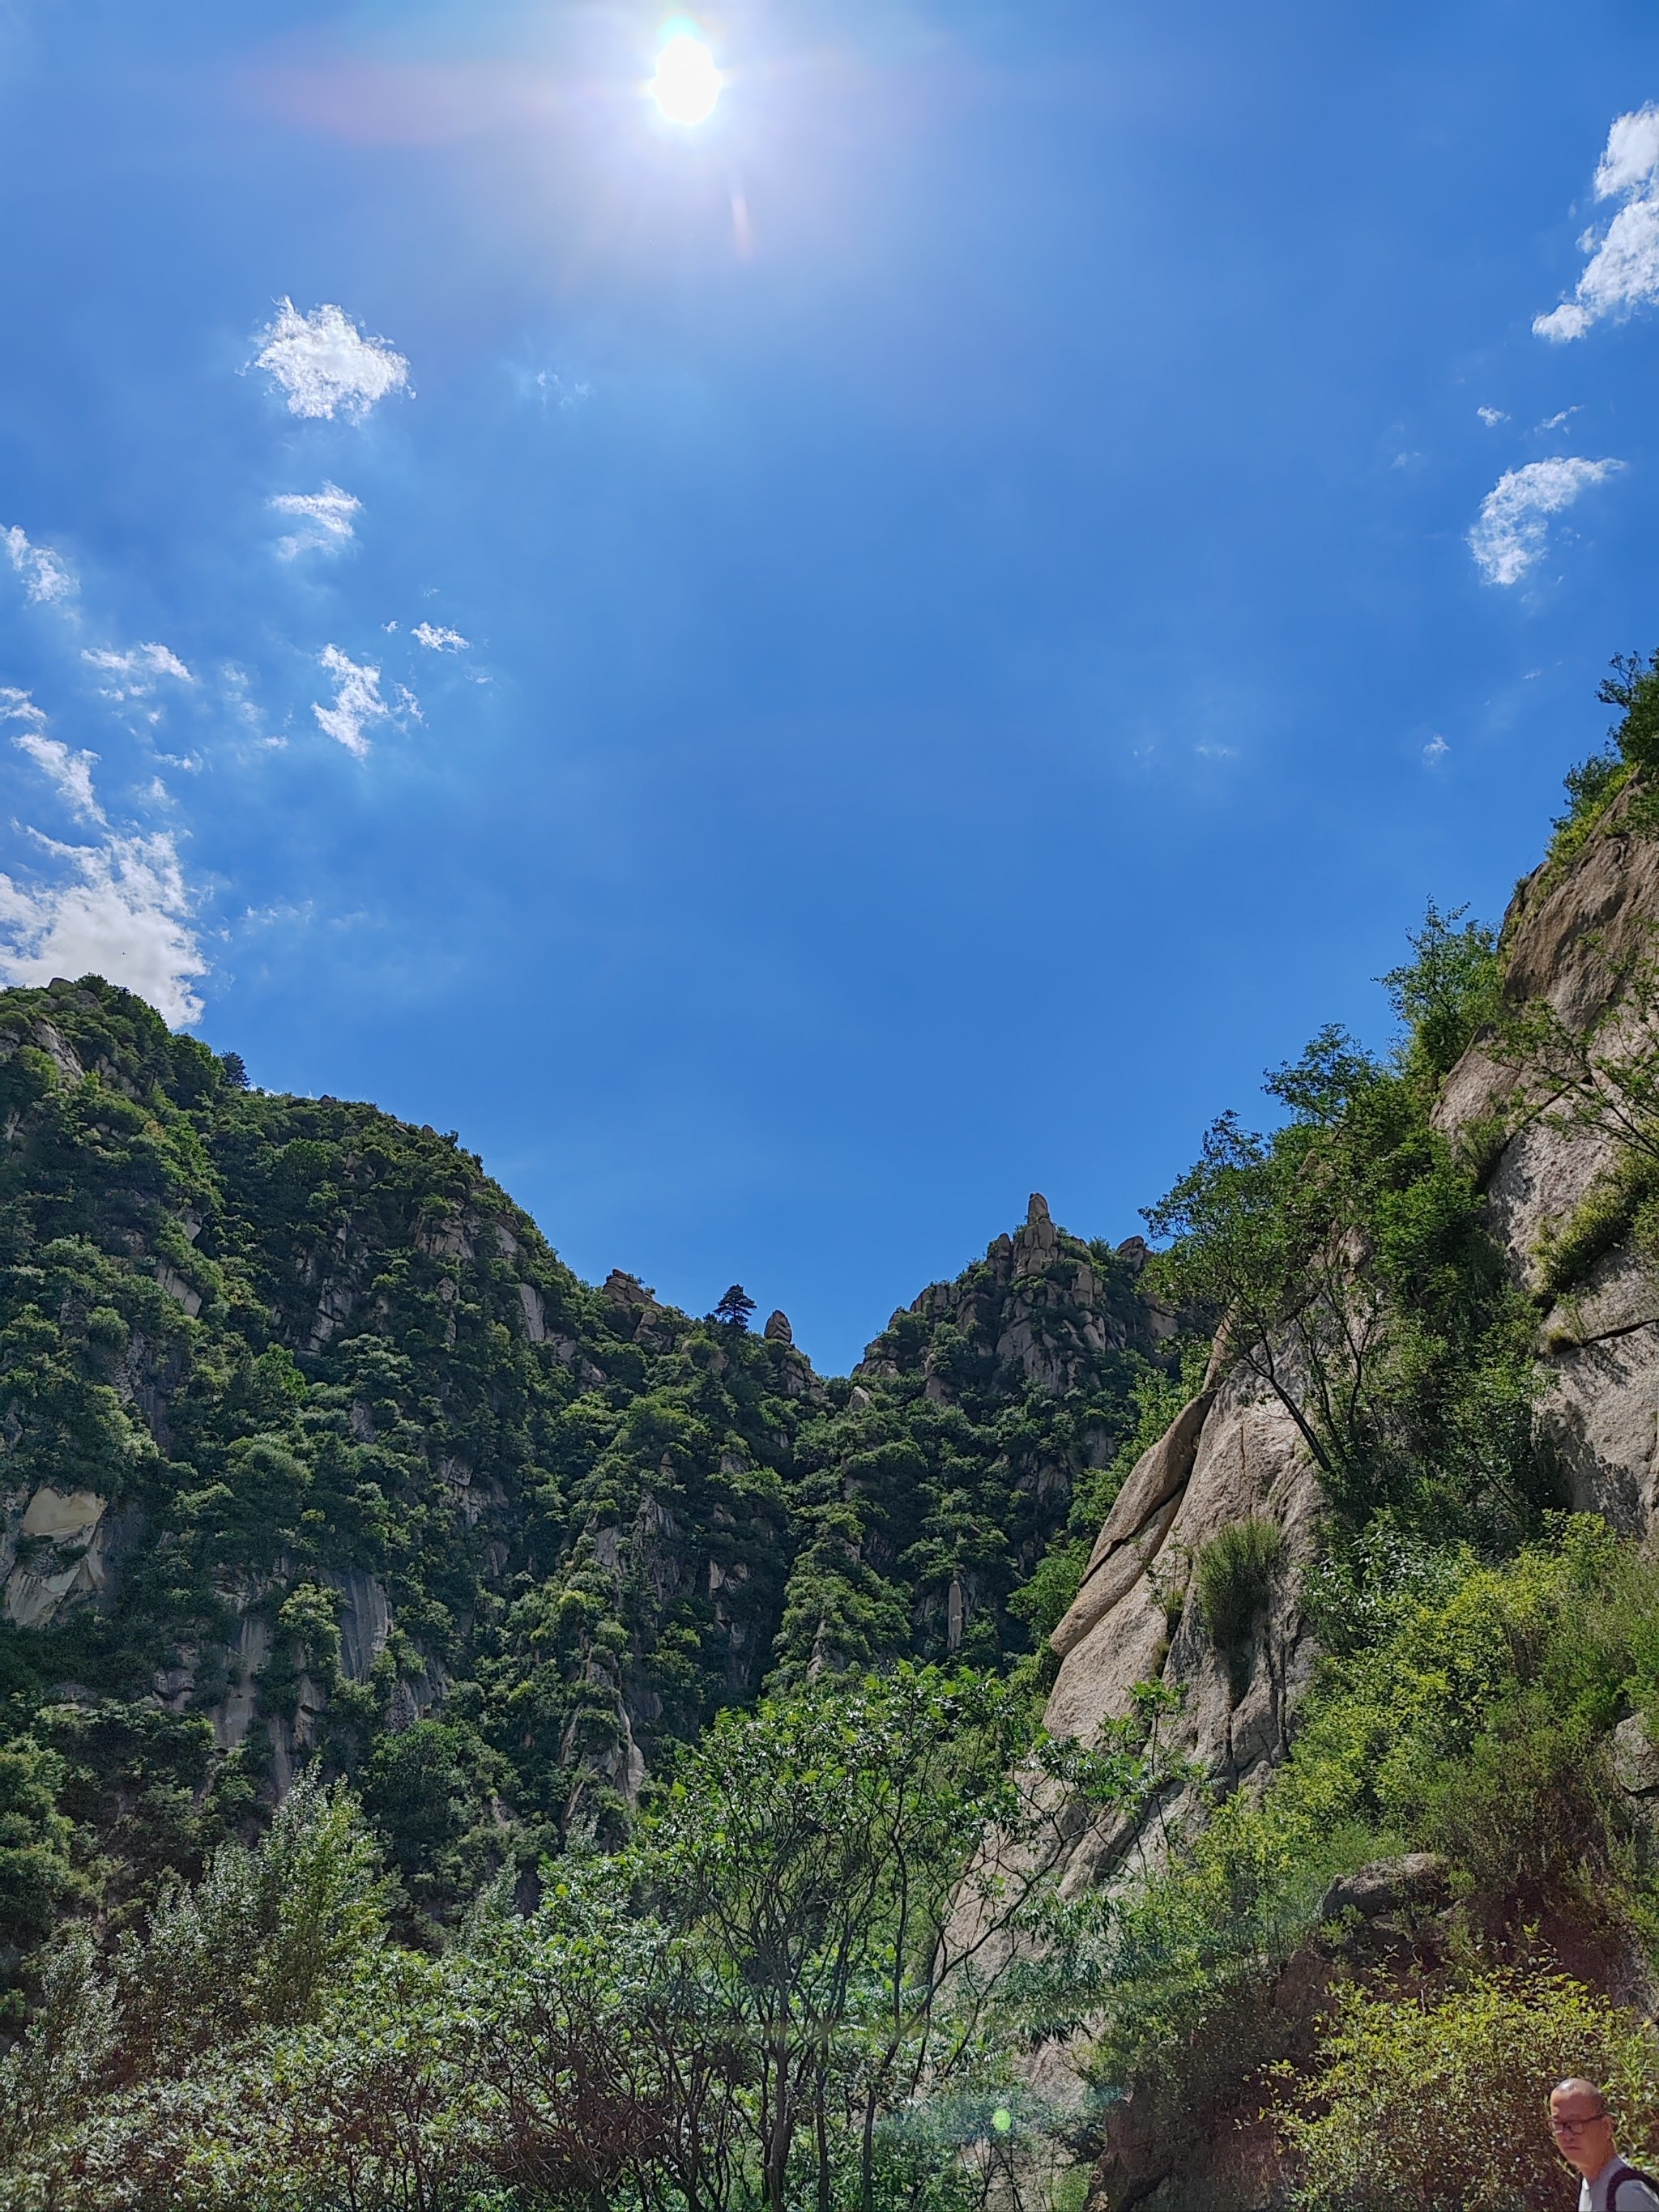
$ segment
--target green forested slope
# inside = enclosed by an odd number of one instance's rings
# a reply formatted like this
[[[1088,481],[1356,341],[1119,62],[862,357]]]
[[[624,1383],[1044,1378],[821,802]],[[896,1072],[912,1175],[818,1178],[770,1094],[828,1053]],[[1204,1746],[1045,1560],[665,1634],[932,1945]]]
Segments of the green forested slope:
[[[93,980],[0,994],[0,1818],[18,1856],[0,1937],[20,1946],[75,1898],[112,1911],[238,1827],[247,1829],[307,1761],[354,1778],[416,1905],[443,1912],[504,1861],[527,1867],[572,1834],[614,1839],[642,1782],[724,1705],[752,1701],[763,1680],[912,1655],[1000,1664],[1031,1647],[1031,1622],[1011,1607],[1087,1486],[1089,1515],[1164,1366],[1169,1322],[1138,1289],[1139,1250],[1085,1246],[1054,1230],[1039,1200],[1019,1235],[894,1319],[854,1381],[820,1379],[786,1338],[666,1309],[629,1276],[586,1286],[457,1140],[353,1103],[266,1094],[128,994]]]

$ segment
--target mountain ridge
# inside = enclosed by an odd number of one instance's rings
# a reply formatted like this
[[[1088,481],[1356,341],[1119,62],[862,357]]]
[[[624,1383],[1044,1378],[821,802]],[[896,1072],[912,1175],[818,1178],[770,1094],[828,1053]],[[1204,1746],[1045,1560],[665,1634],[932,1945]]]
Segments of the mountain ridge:
[[[1064,1528],[1079,1483],[1097,1487],[1141,1415],[1133,1391],[1169,1367],[1174,1320],[1139,1283],[1142,1247],[1090,1245],[1055,1227],[1042,1199],[954,1283],[930,1285],[879,1333],[854,1377],[819,1377],[776,1315],[763,1332],[672,1309],[624,1270],[584,1285],[459,1139],[349,1102],[265,1092],[127,993],[87,978],[0,994],[0,1711],[6,1733],[48,1746],[83,1873],[116,1908],[258,1815],[311,1760],[355,1779],[422,1909],[452,1910],[495,1864],[526,1869],[570,1838],[616,1839],[641,1791],[721,1706],[817,1670],[912,1656],[1036,1662],[1033,1627],[1009,1606]]]

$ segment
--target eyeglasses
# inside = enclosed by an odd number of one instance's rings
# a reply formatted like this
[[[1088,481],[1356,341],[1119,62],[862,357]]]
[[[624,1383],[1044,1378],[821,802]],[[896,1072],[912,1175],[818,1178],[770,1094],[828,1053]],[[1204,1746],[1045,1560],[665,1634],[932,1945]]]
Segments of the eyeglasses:
[[[1607,2119],[1609,2116],[1604,2107],[1601,2112],[1578,2119],[1570,2119],[1552,2116],[1550,2124],[1553,2133],[1577,2136],[1589,2127]]]

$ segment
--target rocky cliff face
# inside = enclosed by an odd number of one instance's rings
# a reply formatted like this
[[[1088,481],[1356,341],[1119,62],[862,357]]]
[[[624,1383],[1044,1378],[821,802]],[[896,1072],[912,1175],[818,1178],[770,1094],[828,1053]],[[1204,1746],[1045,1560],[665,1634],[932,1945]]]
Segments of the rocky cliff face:
[[[1650,1266],[1621,1237],[1565,1295],[1542,1296],[1540,1350],[1550,1377],[1542,1418],[1560,1456],[1575,1506],[1604,1514],[1627,1533],[1646,1534],[1659,1510],[1659,1293]],[[1583,1030],[1616,1001],[1621,972],[1631,960],[1651,957],[1659,917],[1659,843],[1613,823],[1558,880],[1541,869],[1520,885],[1504,927],[1506,996],[1516,1005],[1544,1001],[1572,1029]],[[1604,1133],[1558,1127],[1547,1105],[1526,1119],[1497,1150],[1487,1183],[1490,1212],[1516,1279],[1541,1294],[1541,1248],[1616,1164],[1618,1146]],[[1516,1087],[1513,1069],[1495,1059],[1489,1042],[1476,1042],[1448,1078],[1437,1118],[1449,1133],[1477,1135],[1503,1115]]]
[[[1078,1597],[1051,1638],[1060,1664],[1045,1716],[1051,1731],[1086,1740],[1103,1721],[1127,1714],[1135,1683],[1159,1679],[1182,1693],[1179,1742],[1217,1790],[1261,1789],[1288,1750],[1316,1656],[1298,1597],[1300,1571],[1315,1548],[1322,1504],[1316,1474],[1288,1415],[1227,1364],[1218,1346],[1206,1387],[1137,1464],[1100,1532]],[[1593,1127],[1566,1127],[1535,1085],[1523,1110],[1515,1061],[1488,1032],[1473,1042],[1443,1082],[1435,1125],[1480,1163],[1488,1219],[1514,1281],[1534,1296],[1540,1317],[1535,1352],[1546,1377],[1538,1414],[1576,1509],[1601,1513],[1624,1533],[1649,1537],[1659,1518],[1659,1292],[1650,1260],[1619,1236],[1567,1292],[1546,1290],[1545,1256],[1568,1222],[1618,1164],[1619,1146]],[[1615,820],[1565,871],[1539,870],[1519,887],[1503,931],[1504,997],[1512,1009],[1543,1001],[1576,1031],[1613,1009],[1631,960],[1650,957],[1659,920],[1659,842],[1632,835]],[[1113,2114],[1091,2200],[1103,2205],[1273,2201],[1272,2147],[1245,2126],[1230,2150],[1199,2116],[1190,2126],[1148,2125],[1127,2105]],[[1189,1601],[1194,1556],[1224,1528],[1253,1516],[1270,1518],[1283,1530],[1285,1547],[1241,1668],[1224,1665]],[[1070,1890],[1114,1880],[1136,1846],[1156,1852],[1163,1820],[1197,1812],[1190,1796],[1139,1835],[1108,1820],[1080,1826],[1066,1881]],[[1292,2038],[1316,2005],[1329,1966],[1296,1960],[1272,1998]],[[1651,1750],[1638,1719],[1615,1736],[1612,1754],[1620,1788],[1637,1797],[1653,1788]],[[1043,2063],[1047,2086],[1064,2095],[1066,2053],[1051,2051]],[[1362,1929],[1356,1956],[1363,1966],[1371,1938]]]
[[[1248,1686],[1236,1702],[1220,1695],[1218,1665],[1179,1602],[1195,1551],[1221,1528],[1251,1515],[1267,1515],[1284,1528],[1292,1563],[1310,1549],[1319,1506],[1315,1472],[1284,1410],[1236,1376],[1200,1394],[1135,1468],[1102,1529],[1079,1597],[1051,1639],[1062,1663],[1047,1711],[1051,1729],[1079,1736],[1127,1710],[1130,1686],[1158,1670],[1188,1692],[1190,1747],[1208,1771],[1227,1782],[1243,1780],[1285,1749],[1286,1719],[1312,1658],[1295,1601],[1296,1573],[1282,1572],[1261,1623]],[[1646,1534],[1659,1510],[1659,1297],[1650,1264],[1622,1240],[1604,1254],[1569,1295],[1540,1297],[1538,1355],[1547,1374],[1540,1419],[1565,1468],[1574,1506],[1602,1513],[1626,1532]],[[1505,998],[1514,1006],[1544,1000],[1576,1030],[1592,1023],[1615,994],[1622,963],[1648,951],[1659,921],[1659,844],[1613,827],[1555,881],[1541,868],[1520,885],[1504,929]],[[1556,1126],[1546,1101],[1517,1117],[1516,1072],[1487,1036],[1473,1043],[1446,1079],[1434,1119],[1444,1133],[1482,1142],[1488,1216],[1516,1281],[1539,1294],[1541,1248],[1609,1170],[1617,1148],[1606,1135]],[[1164,1621],[1178,1611],[1182,1624],[1165,1643]]]
[[[891,1380],[919,1374],[925,1397],[939,1403],[960,1402],[975,1382],[1015,1374],[1053,1399],[1093,1383],[1107,1355],[1131,1348],[1150,1355],[1176,1333],[1176,1316],[1138,1290],[1147,1248],[1138,1236],[1114,1249],[1086,1244],[1055,1228],[1045,1198],[1034,1193],[1019,1230],[994,1239],[983,1260],[951,1282],[933,1285],[893,1317],[854,1370],[855,1377]]]

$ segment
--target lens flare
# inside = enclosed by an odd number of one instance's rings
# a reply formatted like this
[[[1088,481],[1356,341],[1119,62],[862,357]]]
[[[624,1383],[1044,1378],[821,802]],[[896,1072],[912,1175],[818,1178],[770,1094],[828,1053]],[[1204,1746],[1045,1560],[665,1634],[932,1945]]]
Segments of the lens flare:
[[[690,32],[677,32],[667,39],[659,53],[657,71],[649,88],[660,112],[667,120],[684,125],[696,125],[705,120],[715,106],[723,80],[707,46]]]

